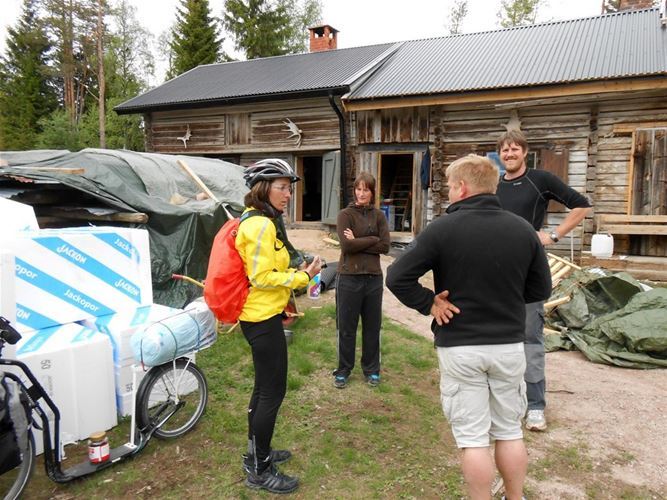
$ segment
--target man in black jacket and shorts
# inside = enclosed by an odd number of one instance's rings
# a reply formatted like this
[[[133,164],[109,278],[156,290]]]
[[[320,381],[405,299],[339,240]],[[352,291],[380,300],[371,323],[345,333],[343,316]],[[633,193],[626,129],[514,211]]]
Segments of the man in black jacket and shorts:
[[[591,210],[591,205],[585,197],[563,182],[559,177],[545,170],[528,169],[525,160],[528,153],[528,145],[524,134],[518,130],[510,130],[499,137],[497,144],[497,150],[506,170],[499,182],[497,193],[501,206],[529,222],[536,232],[543,246],[547,246],[557,242],[578,225]],[[545,356],[543,328],[544,323],[543,310],[543,301],[526,304],[526,326],[525,349],[527,366],[525,376],[527,387],[528,410],[525,424],[528,431],[546,431],[547,425],[544,409],[546,405]],[[571,210],[560,224],[552,231],[542,230],[549,200],[555,200]]]
[[[425,315],[434,315],[433,328],[441,375],[440,386],[443,409],[462,454],[462,467],[470,498],[488,498],[496,471],[488,449],[495,440],[495,462],[503,478],[508,499],[521,499],[527,467],[527,455],[520,421],[526,409],[524,373],[526,364],[524,351],[525,303],[547,299],[551,291],[551,279],[545,252],[532,226],[517,216],[502,209],[495,193],[499,176],[497,167],[486,158],[470,155],[452,163],[447,169],[450,205],[446,215],[430,223],[409,248],[387,271],[387,285],[401,302]],[[417,280],[429,270],[433,271],[435,291],[423,287]],[[452,315],[452,302],[458,314]]]

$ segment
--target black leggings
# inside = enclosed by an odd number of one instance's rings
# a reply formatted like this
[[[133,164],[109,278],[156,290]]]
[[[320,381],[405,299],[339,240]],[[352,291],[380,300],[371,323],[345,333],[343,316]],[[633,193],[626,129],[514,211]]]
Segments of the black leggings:
[[[248,409],[248,438],[253,442],[256,460],[260,461],[265,459],[271,452],[271,443],[278,411],[286,394],[288,360],[287,348],[281,315],[277,315],[260,322],[247,322],[241,321],[241,329],[251,348],[255,373],[254,387]]]

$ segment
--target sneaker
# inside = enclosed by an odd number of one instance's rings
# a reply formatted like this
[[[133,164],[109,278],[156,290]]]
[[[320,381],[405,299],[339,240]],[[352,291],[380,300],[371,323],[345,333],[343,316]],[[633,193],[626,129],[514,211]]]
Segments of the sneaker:
[[[336,375],[334,379],[334,386],[337,388],[341,389],[346,387],[348,382],[348,378],[346,376],[342,375]]]
[[[501,498],[501,500],[506,500],[506,497],[503,495]],[[522,500],[526,500],[526,497],[522,496]]]
[[[377,387],[380,383],[380,375],[375,373],[374,374],[368,375],[366,378],[367,383],[371,386],[373,387]]]
[[[525,422],[525,426],[526,430],[535,431],[544,431],[547,429],[547,425],[544,410],[528,410]]]
[[[292,453],[288,450],[271,450],[270,456],[271,460],[274,464],[283,463],[287,461],[292,458]],[[251,472],[254,467],[254,455],[250,454],[243,454],[243,470],[247,473]]]
[[[262,473],[256,473],[252,471],[248,472],[245,484],[248,488],[259,490],[263,489],[272,493],[283,494],[290,493],[294,491],[298,488],[299,484],[298,478],[288,476],[280,472],[273,463],[269,463],[268,467]]]

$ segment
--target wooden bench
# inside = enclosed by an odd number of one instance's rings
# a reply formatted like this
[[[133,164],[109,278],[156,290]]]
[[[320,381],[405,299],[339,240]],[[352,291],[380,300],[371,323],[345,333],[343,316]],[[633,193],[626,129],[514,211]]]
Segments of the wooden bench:
[[[597,233],[607,233],[613,235],[639,235],[662,236],[667,236],[667,215],[631,215],[603,214],[598,216],[597,221]]]
[[[642,279],[663,282],[667,282],[667,225],[667,215],[634,215],[602,214],[597,217],[597,232],[614,235],[614,254],[611,258],[594,257],[588,252],[583,252],[581,262],[585,266],[596,266],[605,268],[612,271],[623,271],[627,272],[637,279]]]

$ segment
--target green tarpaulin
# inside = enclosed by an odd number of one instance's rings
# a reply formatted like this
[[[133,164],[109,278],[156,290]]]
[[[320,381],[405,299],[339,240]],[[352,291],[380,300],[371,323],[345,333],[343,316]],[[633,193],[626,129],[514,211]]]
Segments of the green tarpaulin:
[[[577,272],[559,284],[552,297],[572,296],[570,302],[559,306],[547,318],[547,326],[563,331],[561,335],[546,335],[545,340],[547,351],[562,349],[572,350],[579,349],[590,361],[632,368],[650,368],[667,367],[667,288],[649,289],[625,273],[609,274],[596,269],[592,270],[585,269]]]
[[[43,188],[73,190],[84,193],[98,205],[103,205],[127,212],[141,212],[149,215],[147,224],[122,224],[129,227],[147,228],[150,239],[154,301],[161,304],[182,307],[202,292],[191,284],[172,280],[172,273],[184,274],[200,280],[205,277],[210,249],[214,236],[227,219],[224,207],[234,215],[238,215],[243,205],[243,198],[247,190],[242,177],[243,167],[226,162],[209,158],[142,153],[120,150],[87,149],[79,152],[54,151],[2,152],[0,157],[7,166],[0,166],[0,196],[19,201],[27,197],[26,192]],[[177,163],[178,159],[184,160],[221,202],[217,203],[211,199],[197,200],[196,195],[203,191]],[[84,173],[68,174],[46,168],[82,168]],[[112,225],[105,222],[96,225]]]

